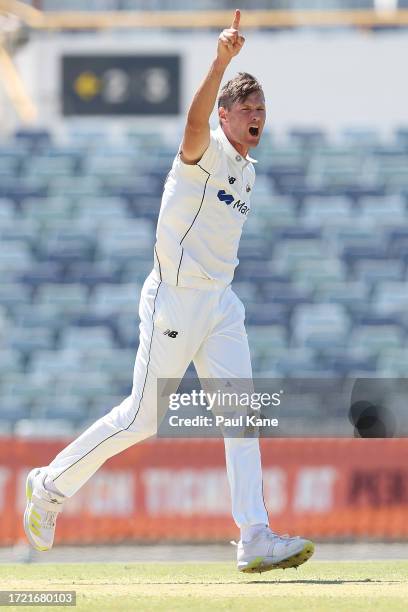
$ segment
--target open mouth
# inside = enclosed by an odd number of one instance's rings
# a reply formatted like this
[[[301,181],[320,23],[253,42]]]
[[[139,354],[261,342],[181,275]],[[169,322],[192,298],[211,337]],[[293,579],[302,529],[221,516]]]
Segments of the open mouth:
[[[257,127],[252,126],[249,128],[249,132],[251,136],[258,136],[259,134],[259,128]]]

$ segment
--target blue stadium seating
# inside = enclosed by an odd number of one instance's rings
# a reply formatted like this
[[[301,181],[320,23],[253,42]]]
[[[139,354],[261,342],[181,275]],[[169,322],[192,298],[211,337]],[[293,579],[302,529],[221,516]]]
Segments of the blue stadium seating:
[[[131,388],[133,365],[139,338],[138,302],[143,281],[152,268],[154,236],[164,179],[179,143],[170,148],[160,133],[143,134],[131,128],[119,143],[86,123],[68,130],[68,139],[61,143],[48,132],[24,130],[0,145],[0,237],[3,247],[0,254],[0,430],[37,436],[46,422],[50,435],[67,423],[67,434],[119,404]],[[286,141],[278,144],[269,133],[259,151],[258,176],[253,196],[253,207],[244,229],[233,288],[245,304],[247,327],[255,376],[322,377],[386,374],[404,376],[408,365],[408,291],[406,287],[408,256],[408,182],[405,175],[408,158],[408,128],[401,126],[392,142],[383,143],[375,130],[348,129],[335,144],[319,129],[292,129]],[[139,163],[141,146],[145,151],[143,163]]]

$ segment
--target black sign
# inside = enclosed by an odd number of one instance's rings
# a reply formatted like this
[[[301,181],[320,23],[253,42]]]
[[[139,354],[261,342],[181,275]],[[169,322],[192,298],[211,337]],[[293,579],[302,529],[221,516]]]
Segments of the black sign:
[[[135,56],[125,55],[71,55],[62,57],[63,101],[63,112],[64,116],[81,115],[174,115],[180,113],[180,56],[163,55]]]

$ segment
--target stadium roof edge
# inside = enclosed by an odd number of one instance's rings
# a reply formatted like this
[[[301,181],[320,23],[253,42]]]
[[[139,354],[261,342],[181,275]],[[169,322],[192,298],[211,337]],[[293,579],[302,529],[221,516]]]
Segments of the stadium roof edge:
[[[40,11],[17,0],[1,0],[0,5],[0,13],[7,13],[17,16],[28,26],[34,29],[56,30],[67,29],[71,30],[153,28],[196,29],[221,28],[230,22],[231,12],[226,10],[208,11],[102,11],[60,11],[48,12]],[[372,10],[330,10],[326,11],[314,10],[285,11],[281,10],[243,10],[242,21],[243,28],[270,29],[308,27],[324,28],[329,27],[355,27],[359,28],[398,27],[408,26],[408,9],[378,11]]]

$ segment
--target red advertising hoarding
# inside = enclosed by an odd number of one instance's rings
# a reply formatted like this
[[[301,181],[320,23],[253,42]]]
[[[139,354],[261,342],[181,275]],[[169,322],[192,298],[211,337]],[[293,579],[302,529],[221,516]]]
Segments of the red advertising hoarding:
[[[225,466],[223,442],[219,440],[153,440],[135,446],[108,461],[73,498],[68,500],[58,522],[56,543],[97,543],[130,540],[174,540],[184,541],[227,540],[238,535],[230,513],[230,498]],[[270,439],[261,441],[264,479],[264,494],[272,528],[279,532],[299,533],[310,538],[336,538],[367,537],[381,539],[408,539],[408,439],[373,440],[319,439]],[[3,439],[0,446],[0,545],[10,545],[23,538],[22,519],[25,503],[25,476],[33,466],[46,465],[66,443],[17,439]]]

